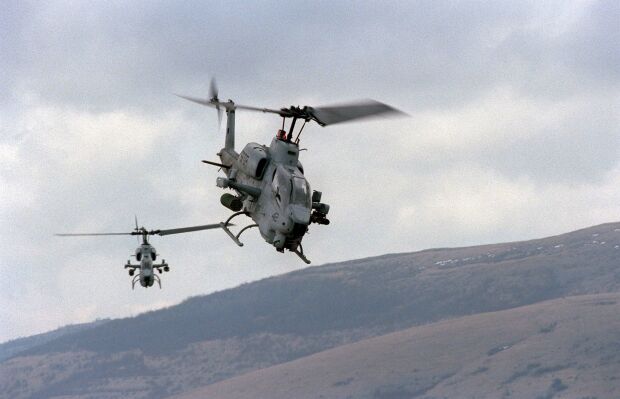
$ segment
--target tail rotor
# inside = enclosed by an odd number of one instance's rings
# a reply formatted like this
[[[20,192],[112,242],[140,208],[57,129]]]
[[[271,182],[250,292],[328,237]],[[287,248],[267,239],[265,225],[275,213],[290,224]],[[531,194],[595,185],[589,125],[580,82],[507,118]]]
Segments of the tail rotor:
[[[210,82],[209,93],[209,97],[211,102],[214,104],[218,114],[218,127],[221,127],[221,123],[223,111],[219,106],[218,89],[216,81],[217,80],[213,77]]]
[[[140,243],[140,239],[138,234],[140,231],[140,227],[139,229],[138,224],[137,215],[134,215],[135,225],[136,238],[139,245]]]

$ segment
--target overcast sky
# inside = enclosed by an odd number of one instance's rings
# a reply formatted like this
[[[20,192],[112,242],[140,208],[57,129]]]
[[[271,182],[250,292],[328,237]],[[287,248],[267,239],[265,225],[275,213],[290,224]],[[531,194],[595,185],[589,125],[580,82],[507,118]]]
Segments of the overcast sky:
[[[132,289],[123,265],[137,245],[134,237],[58,238],[54,232],[131,231],[135,213],[146,228],[166,228],[222,221],[230,212],[218,203],[222,191],[214,186],[218,170],[200,163],[201,158],[215,160],[224,139],[214,111],[180,99],[171,93],[207,97],[210,77],[217,76],[221,98],[255,106],[321,105],[371,97],[406,111],[410,118],[353,123],[324,128],[314,125],[304,130],[302,161],[312,188],[323,191],[323,200],[331,205],[331,226],[312,226],[303,246],[314,265],[387,253],[535,238],[620,219],[620,3],[616,1],[559,1],[274,2],[198,1],[4,2],[0,20],[0,283],[0,341],[100,318],[126,316],[176,303],[189,296],[203,294],[305,266],[293,253],[279,254],[251,230],[242,237],[246,247],[238,248],[221,230],[152,239],[172,269],[163,279],[163,289]],[[249,140],[268,144],[281,122],[272,116],[237,112],[237,150]]]

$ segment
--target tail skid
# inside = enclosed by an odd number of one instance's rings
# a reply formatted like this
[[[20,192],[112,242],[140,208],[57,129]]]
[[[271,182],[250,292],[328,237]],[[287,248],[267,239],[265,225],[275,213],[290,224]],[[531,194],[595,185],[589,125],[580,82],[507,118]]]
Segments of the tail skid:
[[[307,264],[311,264],[311,261],[305,257],[303,250],[303,248],[300,243],[298,247],[299,248],[297,248],[291,251],[294,252],[299,257]]]

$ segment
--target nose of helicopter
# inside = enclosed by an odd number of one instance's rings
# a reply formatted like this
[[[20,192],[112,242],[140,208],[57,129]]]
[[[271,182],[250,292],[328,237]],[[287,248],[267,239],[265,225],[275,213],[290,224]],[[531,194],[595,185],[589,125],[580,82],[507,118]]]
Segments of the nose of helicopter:
[[[153,274],[151,269],[143,269],[141,274],[141,278],[140,281],[142,286],[145,287],[149,287],[153,285]]]
[[[153,277],[151,276],[145,276],[141,279],[141,283],[143,287],[149,287],[153,285]]]
[[[311,209],[301,205],[295,204],[290,204],[289,207],[289,213],[291,218],[295,223],[300,224],[307,225],[310,223],[310,219]]]

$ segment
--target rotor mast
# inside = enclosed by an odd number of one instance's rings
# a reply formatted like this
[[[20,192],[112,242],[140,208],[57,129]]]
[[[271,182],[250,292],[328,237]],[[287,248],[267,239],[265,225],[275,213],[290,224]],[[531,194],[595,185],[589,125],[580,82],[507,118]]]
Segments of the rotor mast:
[[[289,131],[286,137],[286,141],[289,142],[296,144],[300,144],[299,143],[300,136],[308,120],[307,118],[306,118],[294,116],[292,118],[291,124],[289,128]],[[298,119],[303,119],[304,123],[303,124],[299,130],[294,141],[293,139],[295,124]],[[283,127],[284,129],[284,124],[287,117],[283,116]]]
[[[298,118],[295,116],[293,116],[292,119],[288,134],[286,138],[288,142],[291,142],[292,140],[294,130],[296,121]]]
[[[142,241],[143,239],[142,245],[148,245],[148,238],[149,232],[144,228],[142,228],[140,232],[140,233],[142,236]]]

